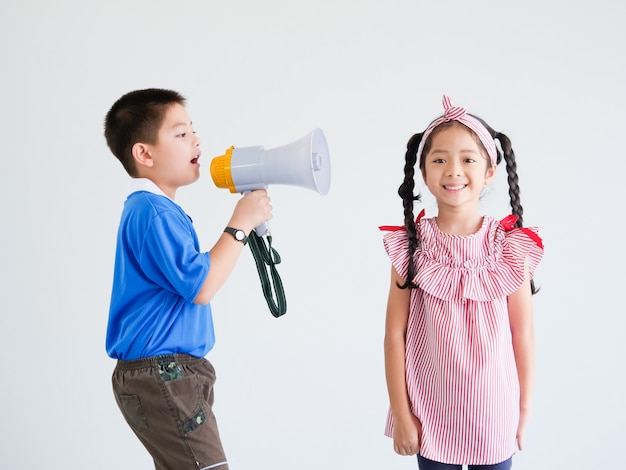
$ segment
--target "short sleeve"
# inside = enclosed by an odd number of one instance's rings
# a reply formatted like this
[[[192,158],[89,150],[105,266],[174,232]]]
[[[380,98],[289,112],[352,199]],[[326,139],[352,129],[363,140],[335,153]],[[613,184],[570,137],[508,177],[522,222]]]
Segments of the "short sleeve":
[[[409,259],[408,246],[408,236],[406,230],[401,229],[388,233],[383,237],[384,247],[391,261],[394,268],[403,279],[406,279],[408,268]]]
[[[521,269],[521,276],[524,276],[524,261],[528,261],[530,276],[532,277],[542,259],[544,251],[542,239],[538,236],[538,230],[536,227],[524,228],[514,228],[509,230],[505,229],[505,234],[502,245],[503,249],[503,259],[512,266],[516,266],[518,270]]]
[[[140,262],[143,270],[150,279],[164,288],[176,293],[188,301],[195,299],[206,278],[209,268],[209,253],[199,253],[197,241],[194,230],[190,221],[184,220],[184,216],[177,211],[162,211],[153,218],[145,235],[141,249]]]

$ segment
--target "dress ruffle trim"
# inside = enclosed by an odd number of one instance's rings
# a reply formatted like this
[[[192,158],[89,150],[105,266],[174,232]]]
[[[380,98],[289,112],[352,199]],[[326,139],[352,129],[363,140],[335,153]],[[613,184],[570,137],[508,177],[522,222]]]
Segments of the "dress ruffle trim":
[[[433,219],[418,221],[418,230],[425,246],[418,249],[415,255],[417,274],[412,281],[427,293],[444,301],[461,302],[465,299],[484,302],[507,296],[517,290],[525,280],[524,263],[527,259],[531,277],[542,259],[543,253],[543,245],[536,227],[526,228],[514,228],[516,216],[509,216],[498,223],[494,219],[485,229],[489,231],[487,235],[492,242],[491,251],[482,258],[461,261],[445,258],[430,241],[434,235]],[[406,278],[408,267],[408,235],[402,227],[381,227],[382,230],[393,230],[385,236],[383,242],[394,267],[401,277]]]

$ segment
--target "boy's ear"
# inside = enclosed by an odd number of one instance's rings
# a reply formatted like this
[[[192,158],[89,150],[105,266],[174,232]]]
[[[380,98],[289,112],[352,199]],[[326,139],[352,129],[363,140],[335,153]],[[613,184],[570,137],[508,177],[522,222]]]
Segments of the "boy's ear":
[[[135,143],[132,148],[132,154],[136,163],[138,166],[151,167],[153,166],[154,162],[151,155],[149,151],[148,145],[141,143]]]

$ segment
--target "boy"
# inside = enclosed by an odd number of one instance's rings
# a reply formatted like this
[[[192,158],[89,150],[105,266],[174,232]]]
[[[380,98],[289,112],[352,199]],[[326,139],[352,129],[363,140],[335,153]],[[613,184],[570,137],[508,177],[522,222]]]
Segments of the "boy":
[[[198,239],[190,218],[174,201],[177,188],[195,182],[199,177],[200,141],[194,132],[181,95],[172,90],[147,89],[129,92],[112,105],[105,119],[105,135],[108,146],[132,178],[130,194],[125,202],[118,231],[113,285],[106,339],[107,354],[118,361],[112,379],[115,398],[127,422],[153,458],[157,470],[228,469],[212,409],[215,372],[212,366],[204,357],[214,345],[214,335],[210,301],[231,273],[251,230],[271,218],[270,199],[264,190],[254,191],[240,199],[224,232],[209,252],[200,252]]]

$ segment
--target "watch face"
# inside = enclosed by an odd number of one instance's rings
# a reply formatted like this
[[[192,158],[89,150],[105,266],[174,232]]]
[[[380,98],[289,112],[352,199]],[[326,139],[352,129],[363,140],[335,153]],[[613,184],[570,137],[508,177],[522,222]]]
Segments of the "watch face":
[[[235,236],[237,240],[243,240],[245,236],[243,231],[242,230],[238,230],[235,232]]]

